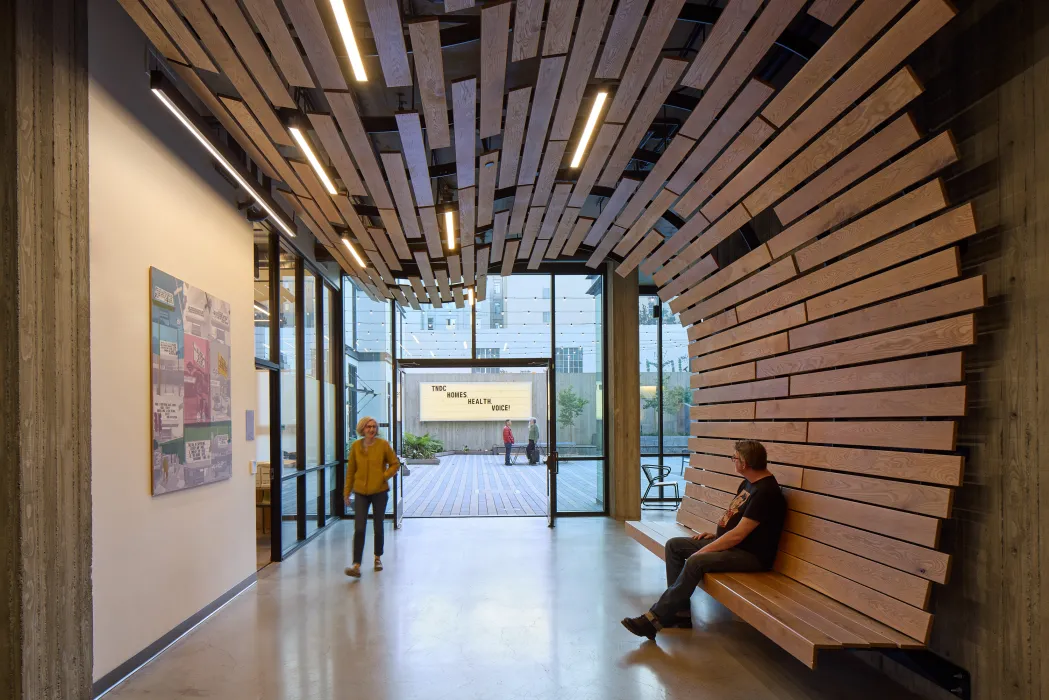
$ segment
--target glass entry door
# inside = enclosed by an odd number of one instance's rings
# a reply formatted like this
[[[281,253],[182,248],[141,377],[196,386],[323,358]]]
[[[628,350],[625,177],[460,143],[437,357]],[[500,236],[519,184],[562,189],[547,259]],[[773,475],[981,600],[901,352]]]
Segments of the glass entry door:
[[[507,516],[544,517],[553,525],[556,508],[556,429],[552,407],[554,377],[550,358],[517,360],[397,360],[396,418],[397,451],[407,462],[401,479],[403,517],[492,517]]]
[[[403,523],[404,511],[404,475],[406,468],[404,453],[403,435],[399,426],[403,424],[403,409],[404,403],[402,399],[405,375],[404,369],[398,371],[394,400],[395,419],[395,428],[392,432],[394,443],[394,449],[401,461],[399,468],[392,481],[393,507],[393,523],[394,529],[399,529]]]

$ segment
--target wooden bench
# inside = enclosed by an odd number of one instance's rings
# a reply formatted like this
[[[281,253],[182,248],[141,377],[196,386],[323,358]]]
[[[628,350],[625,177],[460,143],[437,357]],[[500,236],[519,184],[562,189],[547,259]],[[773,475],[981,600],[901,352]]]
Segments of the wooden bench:
[[[961,485],[962,457],[951,455],[766,442],[771,469],[783,487],[789,508],[775,566],[770,572],[706,574],[702,590],[813,669],[820,649],[924,648],[929,638],[933,617],[928,611],[932,583],[946,583],[949,571],[949,556],[935,550],[941,518],[949,516],[952,486]],[[686,470],[686,491],[675,522],[627,522],[629,536],[663,559],[667,539],[717,530],[715,524],[741,481],[731,465],[734,440],[694,438],[690,442],[692,466]],[[936,479],[942,486],[855,475],[856,470],[921,468],[924,479]],[[834,471],[833,460],[841,458],[843,471]]]

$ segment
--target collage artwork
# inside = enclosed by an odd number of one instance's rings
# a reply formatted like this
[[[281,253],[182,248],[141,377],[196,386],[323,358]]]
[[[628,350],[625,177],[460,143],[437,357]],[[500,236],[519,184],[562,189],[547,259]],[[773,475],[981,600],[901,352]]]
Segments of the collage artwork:
[[[154,496],[199,486],[230,478],[232,473],[230,305],[155,268],[150,269],[152,422],[152,492]]]

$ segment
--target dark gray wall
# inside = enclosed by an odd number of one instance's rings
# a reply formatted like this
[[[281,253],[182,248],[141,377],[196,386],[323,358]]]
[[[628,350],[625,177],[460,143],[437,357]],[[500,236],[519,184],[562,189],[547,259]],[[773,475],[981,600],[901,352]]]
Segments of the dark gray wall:
[[[951,128],[962,159],[947,175],[952,203],[974,200],[981,235],[971,240],[962,255],[966,274],[986,274],[989,305],[978,315],[979,341],[967,354],[967,379],[970,389],[969,414],[960,425],[959,445],[969,451],[964,487],[957,492],[953,517],[944,527],[943,548],[954,556],[951,582],[935,591],[932,648],[962,665],[974,675],[974,698],[1037,698],[1049,696],[1049,572],[1049,476],[1049,140],[1049,3],[1044,0],[956,0],[960,14],[910,60],[927,90],[916,103],[914,113],[926,133]],[[927,689],[929,697],[950,697]]]

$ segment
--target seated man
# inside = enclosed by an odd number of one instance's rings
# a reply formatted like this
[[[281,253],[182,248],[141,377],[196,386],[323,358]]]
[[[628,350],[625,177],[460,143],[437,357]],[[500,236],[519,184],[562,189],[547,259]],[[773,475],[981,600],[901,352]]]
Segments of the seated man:
[[[667,628],[692,628],[690,597],[706,573],[770,570],[775,559],[787,508],[785,499],[774,476],[766,468],[766,449],[757,441],[745,440],[736,443],[733,458],[736,470],[744,479],[731,503],[721,518],[715,534],[704,533],[691,537],[672,538],[665,545],[668,588],[648,612],[639,617],[622,619],[622,624],[633,634],[653,640],[660,629]]]

